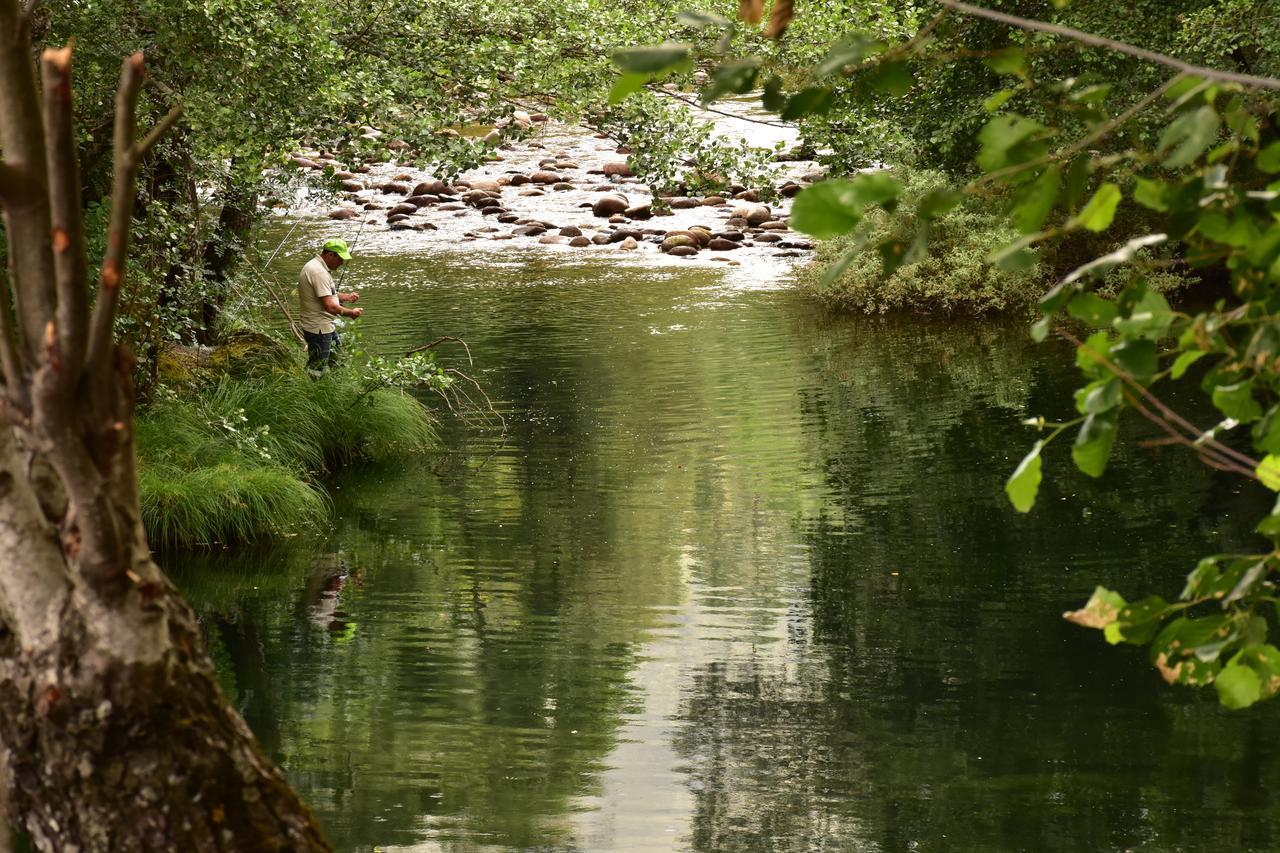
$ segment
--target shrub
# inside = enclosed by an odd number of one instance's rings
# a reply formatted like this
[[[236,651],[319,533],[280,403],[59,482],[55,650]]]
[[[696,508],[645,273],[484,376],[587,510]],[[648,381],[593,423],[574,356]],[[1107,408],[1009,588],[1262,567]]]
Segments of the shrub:
[[[1044,288],[1040,266],[1019,272],[1005,272],[986,262],[989,255],[1017,238],[998,204],[968,198],[935,222],[928,257],[900,268],[885,280],[876,246],[892,237],[911,242],[917,227],[913,216],[891,214],[877,208],[868,212],[860,228],[869,239],[860,257],[831,285],[823,289],[819,284],[827,268],[845,254],[853,243],[853,237],[845,236],[821,242],[814,263],[802,272],[800,285],[832,308],[863,313],[906,312],[936,314],[985,314],[1025,308],[1033,304]],[[941,172],[895,170],[906,190],[899,210],[914,210],[918,199],[931,190],[949,186],[949,181]]]

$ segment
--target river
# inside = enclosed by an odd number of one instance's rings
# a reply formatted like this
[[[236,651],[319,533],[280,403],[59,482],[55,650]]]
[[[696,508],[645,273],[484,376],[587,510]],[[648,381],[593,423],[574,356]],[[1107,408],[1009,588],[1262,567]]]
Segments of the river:
[[[724,267],[627,264],[513,246],[503,254],[366,252],[347,281],[362,290],[364,347],[389,355],[447,334],[467,339],[481,380],[510,429],[443,418],[448,452],[393,467],[356,467],[334,478],[332,528],[266,549],[184,557],[170,568],[201,616],[223,685],[342,851],[1262,851],[1280,847],[1280,792],[1273,706],[1227,713],[1209,693],[1165,686],[1139,649],[1118,647],[1059,618],[1103,582],[1128,594],[1174,593],[1199,555],[1241,545],[1265,497],[1205,470],[1185,453],[1122,446],[1101,483],[1072,472],[1066,446],[1049,450],[1040,507],[1025,517],[1009,508],[1000,487],[1033,437],[1018,421],[1029,414],[1065,415],[1075,376],[1061,344],[1032,345],[1021,327],[827,318],[770,275],[750,284]],[[275,261],[276,275],[287,278],[306,257],[302,240]],[[440,357],[467,367],[457,347]]]

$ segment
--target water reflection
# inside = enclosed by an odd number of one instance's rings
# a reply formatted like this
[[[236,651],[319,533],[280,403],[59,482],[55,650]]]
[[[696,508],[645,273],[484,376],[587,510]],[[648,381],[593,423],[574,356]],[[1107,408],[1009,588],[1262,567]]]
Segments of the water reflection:
[[[491,434],[468,435],[463,457],[348,472],[336,480],[334,530],[263,552],[183,560],[178,580],[200,609],[224,685],[343,850],[895,850],[1270,849],[1277,822],[1265,710],[1229,716],[1199,694],[1163,688],[1136,651],[1114,650],[1057,617],[1099,581],[1134,591],[1168,588],[1198,554],[1244,540],[1229,511],[1259,501],[1173,452],[1121,452],[1101,490],[1072,473],[1065,453],[1049,453],[1042,509],[1025,518],[1006,507],[999,487],[1029,439],[1017,422],[1026,411],[1061,413],[1072,379],[1014,329],[825,321],[787,293],[735,292],[701,272],[619,273],[606,265],[480,267],[433,257],[375,259],[376,282],[361,284],[372,348],[391,353],[448,333],[466,337],[480,360],[478,371],[513,427],[502,447]]]

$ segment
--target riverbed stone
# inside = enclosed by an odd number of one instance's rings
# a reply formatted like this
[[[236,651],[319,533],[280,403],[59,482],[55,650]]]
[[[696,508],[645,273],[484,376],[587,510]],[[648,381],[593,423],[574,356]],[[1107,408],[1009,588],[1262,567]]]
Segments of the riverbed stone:
[[[630,239],[637,241],[643,239],[644,235],[641,231],[630,229],[618,229],[611,232],[607,235],[608,242],[621,242]]]
[[[441,211],[454,211],[465,210],[466,205],[455,202],[448,202],[450,203],[441,204],[437,209]]]
[[[623,196],[617,195],[607,195],[599,198],[593,203],[591,208],[594,216],[601,217],[607,217],[612,215],[619,214],[626,210],[630,205],[629,201]]]
[[[391,194],[409,195],[409,188],[405,183],[393,181],[389,181],[380,185],[379,190],[384,193]]]
[[[565,226],[560,229],[561,236],[570,237],[575,237],[583,235],[581,229],[576,226],[569,225],[571,226]]]
[[[552,190],[557,191],[567,191],[575,189],[574,185],[572,183],[565,181],[561,181],[552,185]]]
[[[782,235],[775,233],[767,232],[755,236],[755,242],[772,243],[778,242],[784,239]]]
[[[803,187],[799,184],[793,181],[788,181],[779,188],[779,193],[785,197],[793,197],[800,192]]]
[[[589,246],[593,243],[589,238],[579,235],[570,239],[568,245],[578,248]]]
[[[773,220],[762,223],[759,227],[766,231],[784,231],[788,230],[788,224],[780,220]]]
[[[390,224],[401,222],[408,220],[410,217],[406,214],[400,213],[402,214],[392,214],[387,216],[387,222]]]
[[[364,184],[357,180],[342,180],[339,185],[345,191],[353,193],[357,193],[362,191],[366,188]]]
[[[735,250],[739,248],[738,242],[720,237],[715,237],[709,243],[708,248],[715,251],[720,251]]]
[[[750,225],[758,226],[764,222],[771,220],[773,216],[771,209],[767,205],[759,204],[745,205],[737,207],[733,210],[733,217],[743,219]]]
[[[483,207],[480,211],[482,215],[489,216],[496,216],[507,212],[505,208],[499,205],[491,205],[493,206]]]
[[[511,233],[517,236],[539,236],[545,233],[547,230],[539,225],[525,225],[513,229]]]
[[[627,208],[624,212],[624,216],[634,220],[646,220],[652,217],[652,211],[649,203],[644,203]]]
[[[507,224],[517,223],[520,218],[516,213],[505,212],[497,216],[498,223]]]
[[[558,174],[548,171],[538,171],[530,176],[533,183],[548,185],[559,183],[562,179]]]
[[[718,206],[726,203],[726,199],[722,196],[716,195],[712,195],[703,198],[700,203],[703,206]]]
[[[634,250],[638,248],[638,242],[633,236],[628,236],[623,240],[621,241],[618,247],[621,250]]]
[[[453,188],[438,179],[431,179],[417,184],[413,189],[412,195],[420,195],[429,194],[438,196],[455,194]]]
[[[690,246],[680,245],[682,246],[676,246],[667,251],[669,255],[679,257],[690,257],[698,255],[698,249]]]
[[[591,237],[591,242],[596,245],[606,245],[610,243],[609,234],[596,234]]]
[[[515,187],[521,186],[530,183],[531,178],[527,175],[518,173],[510,176],[509,185]]]
[[[789,249],[808,250],[812,250],[813,246],[811,242],[802,240],[784,240],[776,244],[777,248]]]
[[[701,202],[698,198],[676,197],[669,200],[669,206],[674,210],[692,209],[700,206]]]
[[[560,244],[564,242],[564,238],[558,235],[545,234],[540,236],[538,242],[541,244]]]
[[[606,162],[602,168],[602,173],[607,176],[631,177],[633,174],[629,166],[624,162]]]
[[[328,214],[329,219],[342,221],[356,218],[361,215],[357,209],[341,207],[331,210]]]
[[[404,214],[411,214],[416,213],[418,209],[417,206],[406,202],[402,202],[393,206],[388,212],[393,215]]]
[[[735,242],[740,242],[744,240],[745,236],[741,231],[731,230],[729,231],[724,231],[717,234],[715,236],[722,239],[731,240]]]
[[[661,252],[669,252],[677,248],[694,248],[699,246],[699,242],[694,236],[687,234],[674,234],[664,238],[659,247]]]

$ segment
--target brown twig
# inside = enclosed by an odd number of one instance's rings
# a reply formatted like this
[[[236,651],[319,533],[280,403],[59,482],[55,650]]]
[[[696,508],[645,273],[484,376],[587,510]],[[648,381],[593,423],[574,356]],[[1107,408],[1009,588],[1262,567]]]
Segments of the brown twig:
[[[1200,429],[1169,407],[1131,374],[1065,330],[1059,330],[1058,334],[1078,348],[1083,348],[1097,361],[1121,379],[1130,390],[1128,395],[1137,403],[1136,397],[1141,397],[1160,413],[1158,417],[1141,405],[1134,406],[1141,414],[1161,426],[1172,437],[1184,444],[1195,449],[1212,465],[1257,479],[1255,471],[1258,462],[1250,457],[1231,448],[1213,438],[1209,432]],[[1186,432],[1185,436],[1173,429],[1175,425]],[[1210,462],[1211,458],[1220,464]]]
[[[451,336],[445,336],[427,344],[408,350],[405,355],[411,355],[428,350],[443,342],[450,341],[458,343],[463,347],[467,354],[469,365],[474,367],[474,361],[469,347],[465,341],[459,338]]]
[[[747,116],[742,116],[702,104],[694,100],[682,97],[676,93],[667,90],[656,84],[651,83],[646,86],[651,91],[669,97],[698,109],[734,119],[779,128],[790,128],[794,125],[784,122],[759,119]]]
[[[939,0],[942,6],[960,14],[987,19],[1025,30],[1048,33],[1071,39],[1090,46],[1104,48],[1158,64],[1174,68],[1181,72],[1202,78],[1235,83],[1267,89],[1280,90],[1280,79],[1223,71],[1191,64],[1173,57],[1061,25],[1021,17],[976,6],[956,0]]]

